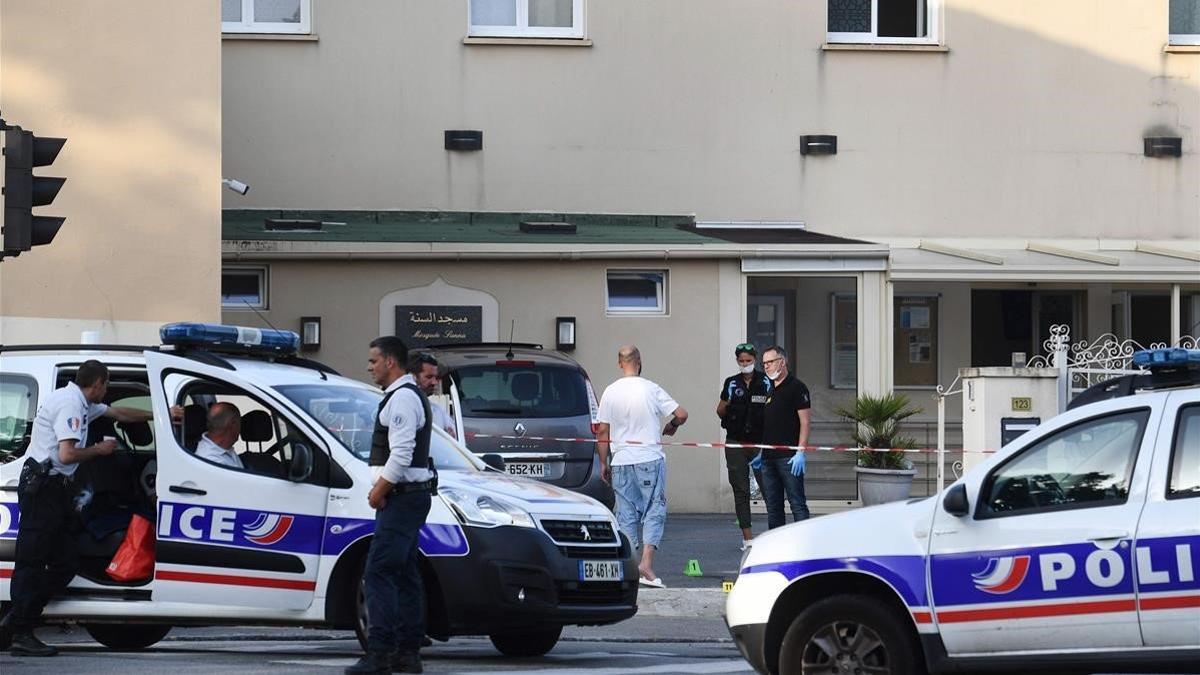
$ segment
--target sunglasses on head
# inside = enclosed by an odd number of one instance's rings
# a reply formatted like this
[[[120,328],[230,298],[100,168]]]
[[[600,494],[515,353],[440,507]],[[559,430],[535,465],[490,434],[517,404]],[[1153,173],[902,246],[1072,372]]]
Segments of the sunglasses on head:
[[[735,352],[743,352],[756,353],[756,347],[751,343],[742,343],[735,346]]]

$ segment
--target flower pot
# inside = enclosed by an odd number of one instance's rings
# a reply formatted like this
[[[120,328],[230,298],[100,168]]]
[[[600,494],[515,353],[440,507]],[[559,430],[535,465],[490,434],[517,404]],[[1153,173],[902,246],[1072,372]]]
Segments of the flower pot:
[[[866,506],[908,499],[913,478],[917,474],[917,469],[879,469],[859,467],[855,467],[861,503]]]

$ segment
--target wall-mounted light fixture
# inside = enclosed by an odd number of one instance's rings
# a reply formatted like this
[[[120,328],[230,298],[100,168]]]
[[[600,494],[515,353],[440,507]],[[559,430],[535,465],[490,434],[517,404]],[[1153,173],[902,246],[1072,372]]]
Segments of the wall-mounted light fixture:
[[[1148,157],[1181,157],[1182,153],[1182,137],[1144,137],[1144,155]]]
[[[576,347],[576,317],[557,317],[556,322],[556,348],[560,351],[573,351]]]
[[[311,316],[301,317],[301,324],[300,331],[301,341],[300,348],[305,351],[310,351],[319,349],[321,341],[321,317]]]
[[[482,149],[482,130],[444,130],[444,146],[446,150],[467,151],[478,151]]]
[[[804,135],[800,137],[800,153],[803,155],[830,155],[837,154],[837,135]]]

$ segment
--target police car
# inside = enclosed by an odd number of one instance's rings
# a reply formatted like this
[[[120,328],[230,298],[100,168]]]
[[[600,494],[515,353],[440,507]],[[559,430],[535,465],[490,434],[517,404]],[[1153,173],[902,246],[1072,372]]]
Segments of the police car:
[[[40,399],[72,379],[80,363],[95,357],[110,367],[107,403],[152,410],[153,425],[90,424],[88,444],[109,435],[118,438],[118,453],[81,464],[73,481],[78,490],[80,570],[65,594],[46,606],[47,623],[78,622],[98,641],[112,648],[143,648],[161,640],[174,625],[259,624],[353,628],[363,641],[366,618],[359,587],[375,516],[366,501],[372,478],[366,462],[381,391],[295,356],[298,340],[294,333],[202,324],[165,325],[162,347],[48,346],[0,347],[0,577],[0,602],[8,603],[19,514],[16,488],[30,425]],[[420,537],[429,636],[440,639],[466,634],[486,634],[503,654],[540,655],[554,647],[564,625],[604,625],[635,614],[638,572],[627,540],[620,535],[610,512],[596,500],[550,485],[497,472],[436,427],[430,450],[440,474],[440,488]],[[222,400],[235,404],[242,415],[241,438],[236,445],[244,470],[207,461],[194,454],[208,405]],[[155,523],[156,561],[150,578],[117,583],[104,571],[123,538],[132,513],[142,513]],[[168,410],[175,405],[184,406],[183,424],[172,424]]]
[[[935,497],[883,505],[810,520],[774,530],[755,539],[727,601],[727,625],[741,652],[759,673],[924,673],[996,668],[1052,667],[1130,669],[1173,667],[1192,672],[1200,661],[1200,351],[1175,349],[1138,352],[1133,362],[1150,370],[1100,384],[1078,397],[1072,408],[1017,439]]]

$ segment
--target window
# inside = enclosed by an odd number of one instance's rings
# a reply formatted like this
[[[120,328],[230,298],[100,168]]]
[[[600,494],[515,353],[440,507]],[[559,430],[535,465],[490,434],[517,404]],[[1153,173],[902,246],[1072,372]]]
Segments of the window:
[[[663,315],[667,314],[666,303],[666,271],[626,270],[608,270],[607,275],[607,294],[606,309],[609,314],[649,315]]]
[[[830,43],[930,44],[938,41],[938,7],[940,0],[828,0],[827,38]]]
[[[469,35],[483,37],[556,38],[584,38],[584,0],[469,0]]]
[[[1169,7],[1169,43],[1173,45],[1200,45],[1200,0],[1170,0]]]
[[[307,34],[311,32],[311,0],[221,0],[222,33],[297,34]]]
[[[938,298],[934,296],[897,296],[894,300],[894,349],[893,362],[895,386],[934,387],[938,384],[939,343],[938,338]]]
[[[1200,405],[1188,405],[1181,410],[1176,427],[1167,494],[1168,499],[1191,497],[1200,497]]]
[[[221,290],[221,303],[223,308],[230,309],[267,309],[267,274],[265,268],[225,268],[222,273]]]
[[[483,418],[557,418],[590,416],[590,408],[584,377],[578,369],[566,367],[521,364],[515,365],[466,366],[455,370],[452,375],[459,390],[464,417]]]
[[[0,375],[0,464],[6,463],[23,455],[29,443],[33,420],[37,407],[38,388],[36,383],[31,377],[7,375]]]
[[[1135,410],[1085,421],[1038,441],[998,468],[985,482],[978,517],[984,518],[1120,504],[1125,502],[1135,461],[1149,414],[1149,410]]]

